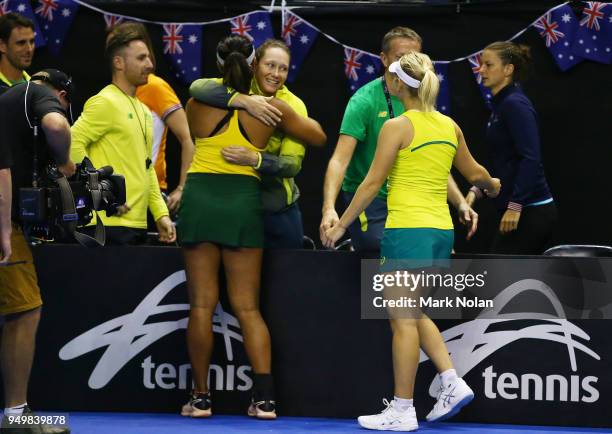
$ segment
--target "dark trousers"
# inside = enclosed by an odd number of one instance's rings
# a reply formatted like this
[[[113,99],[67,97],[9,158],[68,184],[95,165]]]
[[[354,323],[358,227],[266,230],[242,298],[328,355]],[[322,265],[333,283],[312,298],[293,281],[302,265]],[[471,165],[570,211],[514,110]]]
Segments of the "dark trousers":
[[[551,203],[543,205],[523,207],[517,229],[507,234],[502,234],[498,231],[493,242],[491,253],[500,254],[533,255],[540,255],[549,247],[552,240],[553,233],[557,220],[557,210],[553,201]],[[503,211],[500,215],[500,220],[503,215]]]
[[[105,226],[106,241],[105,245],[138,245],[146,243],[147,239],[146,229],[140,229],[116,226]],[[87,235],[94,236],[95,232],[95,226],[90,226],[81,231],[87,234]]]
[[[364,211],[348,228],[348,232],[351,238],[351,242],[354,249],[361,252],[375,252],[379,251],[388,212],[386,200],[376,197]],[[342,191],[347,208],[355,194]]]
[[[264,236],[266,249],[299,249],[303,248],[303,240],[304,236],[301,212],[296,202],[281,212],[264,212]]]

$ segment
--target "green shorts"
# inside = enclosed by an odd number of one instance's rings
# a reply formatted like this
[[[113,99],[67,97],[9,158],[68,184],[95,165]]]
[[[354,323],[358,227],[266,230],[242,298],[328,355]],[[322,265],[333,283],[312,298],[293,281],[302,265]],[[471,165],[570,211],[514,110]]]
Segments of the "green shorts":
[[[253,176],[241,175],[198,173],[193,173],[188,175],[183,193],[177,221],[177,232],[179,243],[185,245],[207,242],[230,247],[239,247],[262,248],[264,243],[263,236],[263,219],[259,180]]]
[[[381,243],[381,272],[426,268],[431,267],[447,267],[454,243],[454,230],[446,230],[430,228],[385,228]]]

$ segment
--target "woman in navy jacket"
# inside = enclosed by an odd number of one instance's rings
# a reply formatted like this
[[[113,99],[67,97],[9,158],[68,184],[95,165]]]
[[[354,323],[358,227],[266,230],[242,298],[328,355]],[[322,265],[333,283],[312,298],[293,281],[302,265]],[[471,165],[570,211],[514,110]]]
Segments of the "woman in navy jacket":
[[[491,156],[491,175],[500,178],[504,187],[495,201],[501,219],[498,232],[494,240],[492,248],[492,253],[515,254],[541,254],[550,242],[557,217],[556,208],[545,176],[541,158],[540,138],[536,112],[531,102],[524,93],[518,82],[524,79],[531,59],[528,47],[510,42],[495,42],[486,47],[481,57],[482,65],[480,72],[483,80],[483,85],[491,90],[493,97],[491,101],[492,113],[488,123],[486,137]],[[466,199],[470,205],[482,194],[475,186],[469,192]]]

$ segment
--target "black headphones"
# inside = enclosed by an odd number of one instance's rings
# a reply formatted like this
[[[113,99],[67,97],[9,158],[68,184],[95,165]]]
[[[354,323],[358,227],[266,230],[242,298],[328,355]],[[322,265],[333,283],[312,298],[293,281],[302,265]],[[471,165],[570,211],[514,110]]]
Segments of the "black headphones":
[[[66,76],[66,78],[56,76],[54,79],[49,76],[45,74],[34,74],[30,79],[32,82],[33,80],[45,82],[49,84],[58,90],[62,90],[66,92],[66,98],[68,102],[71,102],[74,90],[74,86],[72,81],[72,77]]]

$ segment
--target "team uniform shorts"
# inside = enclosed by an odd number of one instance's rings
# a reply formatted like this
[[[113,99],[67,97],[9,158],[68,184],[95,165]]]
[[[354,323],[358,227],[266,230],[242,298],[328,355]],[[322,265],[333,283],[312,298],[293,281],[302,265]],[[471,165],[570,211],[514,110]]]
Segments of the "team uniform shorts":
[[[431,228],[385,228],[381,243],[381,263],[380,272],[387,272],[401,270],[420,269],[432,267],[447,267],[454,241],[454,230],[447,230]]]

